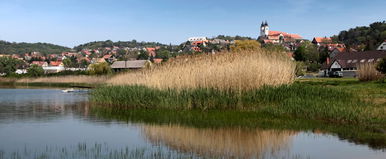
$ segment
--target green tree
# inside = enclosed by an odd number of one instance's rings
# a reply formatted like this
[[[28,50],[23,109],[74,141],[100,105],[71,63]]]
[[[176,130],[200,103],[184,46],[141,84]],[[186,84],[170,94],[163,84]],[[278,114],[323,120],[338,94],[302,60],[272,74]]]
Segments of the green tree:
[[[15,73],[15,72],[20,65],[22,65],[22,61],[20,61],[20,60],[9,57],[0,57],[0,73],[4,74],[9,75],[13,73]]]
[[[62,62],[65,68],[68,68],[72,67],[72,63],[71,59],[67,58],[65,58]]]
[[[296,61],[311,62],[311,63],[318,62],[319,60],[319,53],[316,46],[310,42],[304,42],[295,50],[294,55],[294,57]]]
[[[141,49],[139,56],[138,54],[138,58],[136,59],[141,60],[148,60],[149,58],[149,56],[147,52],[142,50]]]
[[[376,69],[380,72],[384,74],[386,74],[386,57],[385,57],[376,65]]]
[[[233,44],[230,48],[233,52],[248,51],[252,51],[259,50],[261,49],[261,45],[258,41],[254,40],[237,40],[236,39],[235,44]]]
[[[169,50],[165,49],[160,49],[158,50],[157,51],[155,59],[156,58],[160,58],[164,60],[162,61],[167,61],[171,56],[171,54]]]
[[[38,77],[44,75],[44,69],[40,66],[34,64],[30,66],[27,70],[27,75],[31,76],[32,77]]]
[[[104,62],[104,63],[91,64],[89,67],[89,73],[93,75],[103,75],[112,73],[112,70],[108,63]]]

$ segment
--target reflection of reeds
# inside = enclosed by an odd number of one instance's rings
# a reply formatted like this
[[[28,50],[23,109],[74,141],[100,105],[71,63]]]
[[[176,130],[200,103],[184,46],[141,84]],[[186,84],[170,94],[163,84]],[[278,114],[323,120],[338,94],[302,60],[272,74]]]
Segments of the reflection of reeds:
[[[176,89],[199,88],[214,88],[222,90],[226,90],[230,89],[235,90],[248,90],[258,88],[264,85],[279,85],[292,83],[294,79],[295,64],[288,58],[279,54],[271,53],[267,53],[263,51],[255,51],[251,52],[245,51],[244,52],[230,53],[222,53],[214,55],[203,55],[180,57],[159,67],[150,70],[131,72],[117,76],[109,80],[108,83],[116,85],[144,85],[150,87],[162,89],[172,88]]]
[[[156,125],[148,125],[143,127],[143,133],[153,144],[164,144],[173,149],[184,152],[196,153],[197,155],[206,156],[231,158],[229,157],[244,158],[263,158],[278,153],[284,149],[288,148],[291,137],[296,133],[292,131],[264,130],[255,129],[253,130],[247,130],[239,128],[204,129],[191,128],[180,126],[172,126],[166,125],[162,126]]]

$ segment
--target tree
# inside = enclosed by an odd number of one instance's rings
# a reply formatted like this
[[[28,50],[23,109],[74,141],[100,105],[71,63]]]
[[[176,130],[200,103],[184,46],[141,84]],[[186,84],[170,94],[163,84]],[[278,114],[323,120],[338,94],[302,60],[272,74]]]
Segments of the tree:
[[[294,57],[296,61],[311,62],[311,63],[318,62],[319,60],[319,54],[316,46],[310,42],[303,42],[296,50],[294,53]]]
[[[91,64],[89,67],[89,73],[93,75],[103,75],[112,73],[111,67],[110,67],[108,63],[104,62],[103,63]]]
[[[138,54],[138,58],[136,59],[141,60],[149,60],[149,56],[146,51],[141,50],[139,56]]]
[[[230,48],[233,52],[248,51],[252,51],[259,50],[261,49],[261,45],[258,41],[254,40],[236,40],[234,46],[233,44]]]
[[[71,59],[67,58],[65,58],[62,62],[65,68],[70,68],[72,66],[72,62]]]
[[[30,66],[27,70],[27,74],[32,77],[38,77],[43,75],[44,73],[44,69],[40,66],[34,64]]]
[[[376,65],[376,69],[383,74],[386,74],[386,57],[385,57]]]
[[[157,53],[155,57],[156,58],[160,58],[164,60],[162,61],[167,61],[171,56],[171,55],[170,51],[169,51],[165,49],[160,49],[156,51],[158,52]]]
[[[17,59],[16,59],[9,57],[0,57],[0,73],[4,74],[9,75],[13,73],[15,73],[15,72],[20,65],[22,65],[23,62]]]

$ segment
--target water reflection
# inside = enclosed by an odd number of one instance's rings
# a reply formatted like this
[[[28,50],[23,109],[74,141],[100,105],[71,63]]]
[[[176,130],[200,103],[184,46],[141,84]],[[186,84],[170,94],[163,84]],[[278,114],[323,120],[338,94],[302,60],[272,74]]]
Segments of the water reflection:
[[[290,148],[292,137],[298,133],[293,131],[271,130],[263,130],[259,129],[249,130],[238,128],[203,129],[193,128],[175,125],[144,125],[142,129],[144,136],[151,142],[157,145],[165,145],[173,149],[184,152],[192,152],[201,156],[205,156],[225,158],[280,158],[280,156],[284,156],[289,157],[287,152],[291,149]]]

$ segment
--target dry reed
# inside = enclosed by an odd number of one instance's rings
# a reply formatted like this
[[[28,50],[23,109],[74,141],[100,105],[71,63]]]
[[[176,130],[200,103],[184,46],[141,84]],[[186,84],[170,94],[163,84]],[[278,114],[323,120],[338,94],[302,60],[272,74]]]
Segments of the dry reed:
[[[79,76],[62,76],[48,77],[30,78],[24,78],[16,81],[16,82],[21,83],[76,83],[95,84],[102,84],[107,81],[107,79],[110,77],[106,76],[90,76],[83,75]]]
[[[295,64],[287,57],[277,53],[267,52],[260,50],[262,51],[247,51],[232,53],[227,52],[214,55],[201,55],[180,57],[161,66],[148,70],[127,73],[116,76],[106,82],[115,85],[145,85],[153,88],[164,89],[171,88],[181,90],[181,89],[202,88],[213,88],[223,90],[249,90],[259,88],[265,85],[272,85],[274,86],[293,83],[295,74]]]
[[[142,129],[146,138],[154,144],[164,144],[173,149],[184,152],[194,153],[203,156],[207,156],[225,158],[265,158],[271,156],[279,155],[280,151],[285,150],[289,146],[292,136],[296,135],[296,132],[292,131],[267,130],[253,129],[253,130],[237,128],[204,129],[203,129],[172,125],[145,125]]]
[[[361,81],[372,81],[381,79],[383,76],[380,72],[376,70],[376,67],[374,63],[366,63],[364,64],[360,64],[358,67],[358,72],[357,70],[358,75],[358,79]]]

